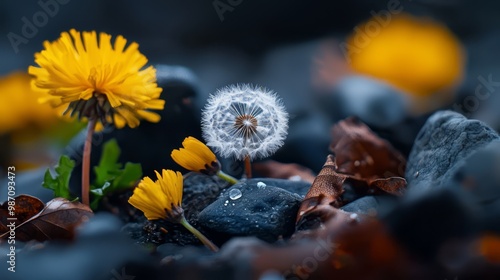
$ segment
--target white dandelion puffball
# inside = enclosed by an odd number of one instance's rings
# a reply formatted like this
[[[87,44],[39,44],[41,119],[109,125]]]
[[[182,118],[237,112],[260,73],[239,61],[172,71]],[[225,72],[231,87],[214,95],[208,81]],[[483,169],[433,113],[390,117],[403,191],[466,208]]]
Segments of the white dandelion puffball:
[[[248,155],[250,159],[267,157],[281,147],[287,134],[288,124],[288,115],[281,100],[274,92],[263,88],[244,84],[242,85],[233,85],[220,89],[209,97],[208,101],[202,113],[202,133],[207,144],[223,157],[234,157],[242,161]]]

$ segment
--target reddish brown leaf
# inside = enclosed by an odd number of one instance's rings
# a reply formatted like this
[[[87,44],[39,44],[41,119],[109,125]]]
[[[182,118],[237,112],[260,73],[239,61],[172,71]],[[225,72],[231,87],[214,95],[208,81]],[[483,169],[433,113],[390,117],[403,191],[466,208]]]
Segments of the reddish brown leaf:
[[[332,141],[330,145],[330,150],[335,153],[338,167],[338,172],[352,175],[367,180],[371,180],[380,178],[399,177],[403,177],[406,165],[406,161],[401,153],[394,149],[390,143],[380,138],[375,134],[364,124],[355,118],[351,117],[337,123],[331,130],[332,136]]]
[[[332,207],[339,208],[349,202],[343,200],[342,195],[345,191],[345,183],[354,188],[359,195],[375,194],[385,192],[390,194],[399,196],[403,194],[406,184],[406,180],[400,177],[380,178],[366,180],[349,174],[341,174],[337,172],[336,158],[332,155],[328,155],[325,163],[322,169],[312,184],[299,209],[296,220],[297,227],[300,228],[301,224],[318,217],[322,223],[327,222],[329,216],[327,208]]]
[[[15,224],[19,224],[27,220],[40,212],[45,207],[44,203],[37,198],[29,195],[22,194],[16,197],[9,201],[5,201],[0,207],[0,234],[5,233],[8,229],[6,225],[15,220]],[[9,210],[9,203],[13,208]]]
[[[407,183],[405,179],[400,177],[391,177],[389,178],[384,178],[372,180],[369,184],[369,187],[375,190],[378,189],[382,190],[388,193],[398,196],[402,196],[404,193]]]
[[[341,196],[344,191],[343,184],[347,177],[346,175],[339,174],[335,171],[337,168],[335,161],[335,157],[332,155],[328,155],[325,163],[322,169],[313,182],[300,207],[296,220],[298,224],[305,217],[315,211],[318,211],[320,205],[324,205],[338,207],[342,205]],[[321,213],[316,213],[320,216],[324,215]]]
[[[15,232],[16,232],[16,240],[25,241],[33,240],[42,241],[53,239],[72,239],[74,236],[74,228],[94,214],[89,207],[79,202],[71,202],[63,198],[55,198],[47,203],[41,211],[34,213],[37,208],[24,204],[16,205],[16,216],[18,211],[23,214],[19,217],[23,217],[16,222]],[[6,238],[10,232],[5,232],[0,238]],[[38,205],[37,198],[31,197],[32,201]],[[27,198],[23,198],[19,201],[27,201]],[[31,217],[27,214],[34,214]]]
[[[266,160],[268,161],[253,164],[253,169],[264,177],[272,178],[289,179],[295,176],[299,176],[301,180],[312,183],[314,181],[315,177],[314,173],[309,169],[300,165],[292,163],[288,164],[282,163],[272,160]]]

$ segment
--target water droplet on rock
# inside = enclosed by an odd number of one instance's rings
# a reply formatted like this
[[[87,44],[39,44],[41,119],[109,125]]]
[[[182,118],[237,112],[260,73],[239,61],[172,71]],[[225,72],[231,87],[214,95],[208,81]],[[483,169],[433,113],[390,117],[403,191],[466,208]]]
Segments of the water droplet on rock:
[[[231,189],[229,193],[229,197],[231,200],[235,200],[239,199],[242,195],[242,192],[238,189]]]
[[[290,177],[289,176],[288,180],[293,181],[300,181],[302,180],[301,176],[297,175],[294,175]]]
[[[265,188],[266,186],[267,185],[263,182],[258,182],[257,185],[258,188]]]

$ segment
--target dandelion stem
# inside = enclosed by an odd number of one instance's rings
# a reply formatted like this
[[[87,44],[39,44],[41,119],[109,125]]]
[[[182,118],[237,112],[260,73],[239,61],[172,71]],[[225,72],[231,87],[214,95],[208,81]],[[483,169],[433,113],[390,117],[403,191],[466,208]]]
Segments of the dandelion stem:
[[[192,233],[208,248],[214,252],[216,252],[220,249],[214,244],[199,231],[195,228],[189,224],[189,222],[185,219],[184,215],[179,223],[182,225],[188,230]]]
[[[82,194],[82,203],[88,206],[90,205],[89,195],[90,175],[90,159],[92,144],[92,137],[95,130],[96,123],[98,119],[94,117],[89,119],[87,127],[87,132],[84,147],[83,153],[82,170],[82,185],[81,187],[82,191],[81,196]]]
[[[238,181],[237,179],[226,173],[225,173],[221,170],[219,170],[216,175],[220,178],[228,182],[233,185],[237,183]]]
[[[244,160],[245,162],[245,170],[246,178],[248,179],[252,178],[252,174],[251,165],[250,156],[248,155],[246,155]]]

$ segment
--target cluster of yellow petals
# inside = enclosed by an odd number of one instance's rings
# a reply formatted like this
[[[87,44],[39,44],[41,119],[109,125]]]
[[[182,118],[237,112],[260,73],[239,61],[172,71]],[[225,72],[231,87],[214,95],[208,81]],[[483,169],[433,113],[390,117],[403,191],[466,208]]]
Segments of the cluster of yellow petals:
[[[139,125],[141,119],[157,123],[160,119],[159,115],[148,110],[162,110],[164,106],[164,100],[159,99],[162,89],[157,86],[156,79],[156,69],[152,66],[142,69],[148,61],[146,57],[139,52],[137,43],[133,42],[126,47],[127,41],[123,36],[117,36],[112,46],[111,41],[111,35],[104,33],[98,34],[94,31],[81,33],[73,29],[68,32],[61,33],[61,37],[54,42],[44,41],[44,50],[35,54],[35,62],[40,67],[30,66],[29,73],[35,76],[32,84],[33,88],[49,93],[41,102],[49,102],[54,106],[67,106],[67,113],[76,114],[80,117],[89,117],[88,113],[84,112],[85,104],[77,106],[78,101],[90,101],[94,98],[99,100],[99,118],[106,123],[112,123],[118,128],[126,126],[135,127]],[[104,103],[101,97],[105,97]]]
[[[183,148],[175,149],[171,152],[171,156],[176,163],[188,170],[198,172],[207,173],[216,173],[220,167],[218,164],[218,161],[215,155],[204,143],[193,137],[189,136],[190,137],[185,138],[182,144]],[[215,168],[217,170],[211,170]]]
[[[128,202],[136,208],[142,211],[148,220],[162,219],[166,219],[181,206],[183,190],[183,178],[181,173],[163,169],[161,174],[155,171],[158,180],[154,181],[148,177],[143,178],[135,189],[133,195],[129,198]]]

